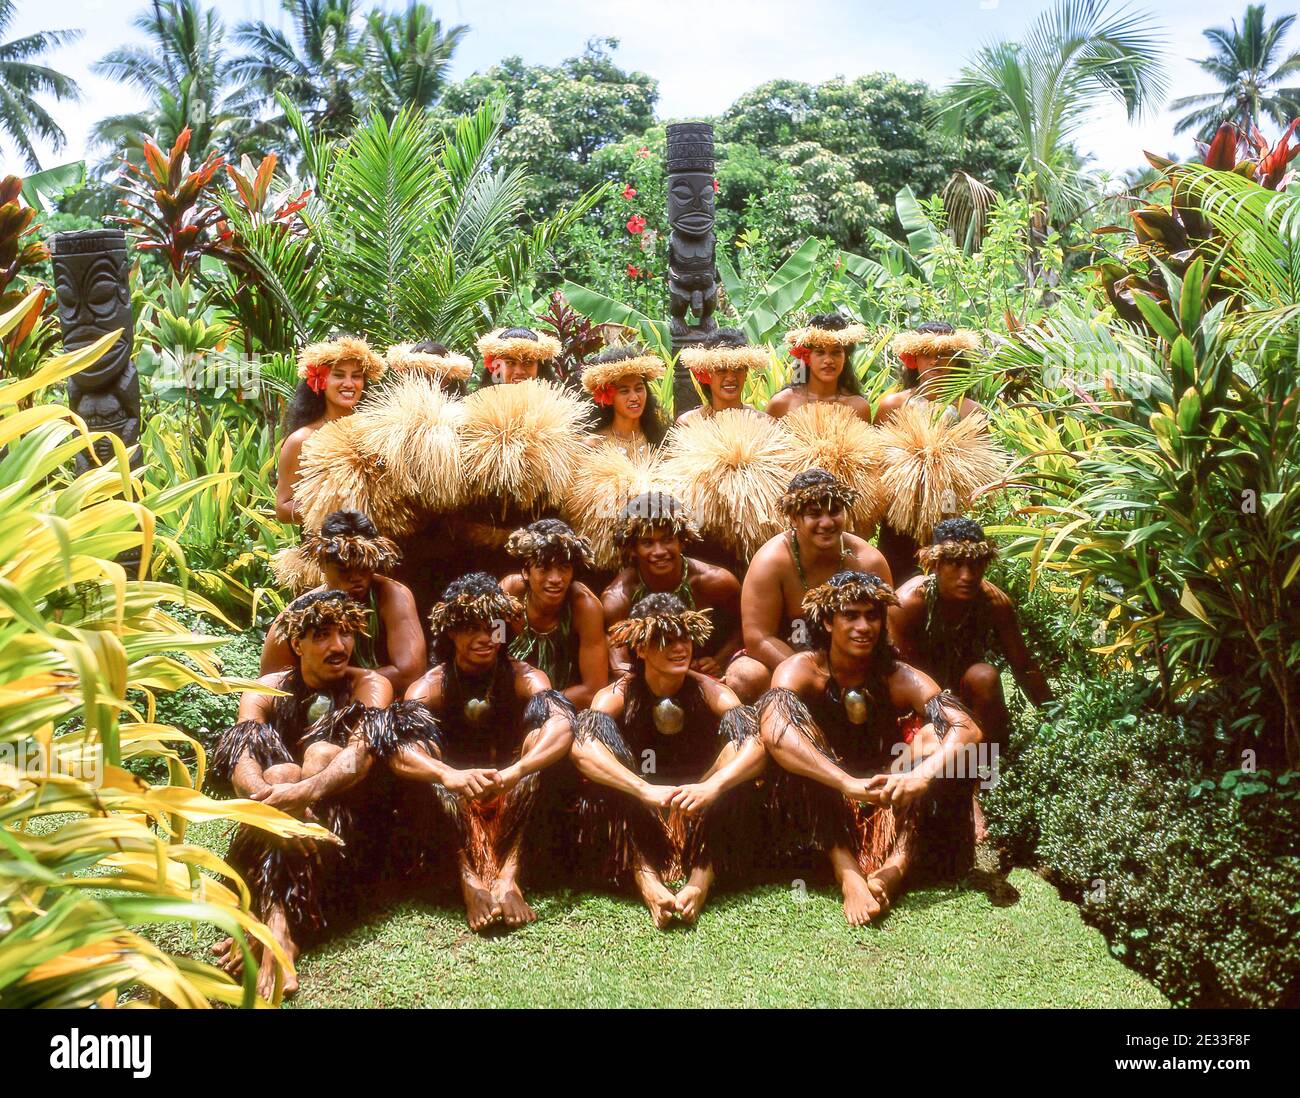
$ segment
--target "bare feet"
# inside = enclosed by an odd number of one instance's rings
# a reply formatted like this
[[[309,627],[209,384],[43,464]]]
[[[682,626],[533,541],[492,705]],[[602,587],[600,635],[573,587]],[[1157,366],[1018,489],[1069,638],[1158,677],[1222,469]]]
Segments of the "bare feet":
[[[843,909],[849,925],[859,926],[868,924],[882,913],[882,907],[876,895],[865,878],[855,870],[843,874],[840,882],[844,898]]]
[[[637,869],[636,876],[637,887],[646,905],[657,928],[664,929],[670,924],[674,916],[678,914],[675,896],[648,866]]]
[[[243,952],[236,947],[232,937],[227,937],[212,946],[211,952],[216,959],[218,966],[237,980],[242,975],[243,963]]]
[[[895,898],[901,890],[903,874],[896,866],[885,866],[870,875],[867,881],[868,887],[879,905],[881,916],[889,911]]]
[[[282,997],[286,999],[295,994],[299,986],[296,973],[292,967],[298,956],[298,949],[290,934],[286,917],[281,909],[273,907],[266,921],[267,927],[290,961],[291,969],[285,970]],[[278,964],[271,950],[263,947],[257,985],[258,995],[269,1002],[274,994]]]
[[[513,879],[498,878],[492,889],[492,895],[501,910],[503,920],[507,926],[516,927],[536,920],[536,914],[526,901],[522,893]]]
[[[502,907],[490,891],[474,880],[462,877],[462,891],[466,908],[468,924],[473,931],[480,932],[502,917]]]
[[[694,924],[705,904],[714,876],[712,868],[695,868],[691,873],[687,883],[675,896],[675,907],[679,916],[686,924]]]

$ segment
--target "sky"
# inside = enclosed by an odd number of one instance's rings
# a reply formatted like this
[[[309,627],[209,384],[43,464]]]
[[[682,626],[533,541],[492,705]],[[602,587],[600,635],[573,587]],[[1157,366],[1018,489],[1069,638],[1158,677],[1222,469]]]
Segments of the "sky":
[[[784,78],[816,83],[836,75],[849,78],[881,70],[941,87],[951,81],[974,50],[996,39],[1017,39],[1048,4],[1043,0],[518,0],[431,0],[430,6],[445,25],[463,23],[471,28],[457,53],[451,75],[456,80],[517,53],[530,63],[555,64],[580,52],[589,37],[616,37],[621,43],[614,57],[623,68],[647,72],[659,81],[658,117],[680,119],[721,113],[745,91],[770,79]],[[61,153],[39,147],[44,167],[96,153],[88,148],[88,131],[96,119],[143,106],[139,93],[91,73],[90,65],[114,47],[141,40],[130,19],[145,6],[142,0],[18,0],[16,17],[4,37],[11,40],[40,29],[79,28],[85,32],[80,41],[48,54],[47,62],[77,80],[85,93],[80,104],[45,103],[69,138]],[[1213,89],[1208,77],[1193,62],[1210,52],[1201,30],[1240,19],[1246,4],[1212,0],[1136,0],[1164,31],[1170,99]],[[1165,108],[1131,124],[1118,105],[1101,110],[1080,131],[1077,143],[1098,168],[1116,172],[1143,165],[1142,150],[1191,155],[1191,137],[1173,135],[1174,116]],[[215,0],[228,28],[251,18],[279,24],[287,20],[278,0]],[[0,143],[8,170],[20,170],[10,148]],[[1287,4],[1268,4],[1270,19],[1295,9]],[[382,6],[400,9],[406,0],[388,0]],[[1299,29],[1288,44],[1300,50]]]

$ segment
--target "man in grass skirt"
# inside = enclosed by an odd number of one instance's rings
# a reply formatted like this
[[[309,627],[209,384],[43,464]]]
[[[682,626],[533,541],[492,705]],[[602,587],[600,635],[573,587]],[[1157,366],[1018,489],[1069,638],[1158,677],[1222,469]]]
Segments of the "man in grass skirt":
[[[772,689],[757,703],[761,740],[782,771],[772,785],[773,826],[792,858],[814,849],[826,853],[842,891],[847,921],[860,926],[884,914],[901,892],[905,878],[923,863],[949,876],[969,866],[974,848],[969,785],[960,772],[981,732],[957,698],[941,690],[931,677],[899,661],[886,633],[886,607],[898,604],[892,588],[872,572],[842,571],[808,592],[802,607],[813,648],[786,659],[774,672]],[[918,842],[923,816],[933,812],[947,824],[943,829],[925,826],[925,843]],[[946,802],[954,797],[960,812]]]
[[[486,573],[472,573],[451,582],[429,616],[436,664],[411,686],[370,741],[372,752],[402,778],[432,787],[425,804],[452,821],[461,889],[471,929],[481,932],[498,923],[511,928],[536,919],[520,888],[520,868],[545,855],[561,856],[558,776],[541,773],[566,759],[572,742],[575,709],[540,670],[508,656],[508,622],[519,619],[524,607]],[[444,840],[445,832],[433,825],[429,840],[435,846]]]
[[[657,927],[666,928],[674,918],[694,924],[717,876],[737,878],[751,862],[760,838],[760,795],[755,783],[766,763],[751,707],[745,707],[726,685],[691,668],[696,653],[708,639],[710,629],[706,613],[688,608],[675,594],[664,592],[644,596],[632,607],[630,615],[609,629],[610,645],[625,647],[633,656],[633,667],[597,694],[590,710],[580,715],[572,758],[584,782],[579,809],[579,847],[598,861],[597,872],[606,883],[635,883]],[[686,882],[674,892],[669,884],[683,878]]]
[[[305,939],[319,934],[340,914],[353,908],[352,898],[367,873],[379,870],[391,806],[367,779],[371,764],[366,742],[384,722],[393,691],[388,680],[376,671],[350,666],[356,637],[366,629],[368,611],[342,591],[323,591],[303,595],[288,606],[275,624],[294,659],[290,669],[263,676],[258,682],[285,693],[281,696],[249,692],[242,696],[236,724],[222,735],[211,760],[214,776],[230,783],[236,794],[325,826],[343,845],[279,839],[257,828],[239,827],[226,859],[250,887],[254,912],[264,921],[290,958],[295,958]],[[274,991],[275,967],[269,951],[263,951],[258,991],[268,999]],[[238,971],[242,957],[228,938],[214,950],[228,971]],[[296,977],[286,978],[284,995],[297,991]]]

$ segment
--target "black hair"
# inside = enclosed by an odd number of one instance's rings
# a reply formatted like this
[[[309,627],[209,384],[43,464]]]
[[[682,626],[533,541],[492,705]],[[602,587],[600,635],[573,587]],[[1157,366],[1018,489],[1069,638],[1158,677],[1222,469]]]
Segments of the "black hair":
[[[871,603],[872,609],[879,617],[881,625],[871,657],[874,672],[883,675],[888,675],[893,671],[895,663],[900,659],[900,654],[889,638],[887,624],[887,605],[882,602]],[[890,587],[877,573],[853,569],[847,569],[836,573],[825,582],[828,586],[838,589],[852,584],[876,588]],[[806,621],[813,648],[828,649],[830,641],[829,621],[823,624]]]
[[[646,400],[639,422],[640,428],[649,443],[659,446],[669,429],[649,382],[645,382]],[[630,360],[651,353],[633,344],[605,349],[589,361],[586,365],[601,365]],[[614,405],[601,405],[592,400],[594,412],[591,422],[594,431],[610,426],[614,421]]]
[[[411,347],[412,352],[440,357],[446,357],[451,353],[446,346],[436,340],[426,340],[415,344]],[[445,377],[439,379],[439,386],[444,392],[457,396],[464,396],[466,392],[466,379]]]
[[[748,341],[745,335],[740,329],[732,328],[720,328],[699,344],[699,348],[708,350],[715,349],[737,348],[746,346]],[[701,385],[704,399],[708,404],[712,405],[712,393],[711,386]]]
[[[553,518],[543,518],[530,524],[525,528],[536,537],[536,548],[532,555],[521,562],[521,567],[536,565],[546,566],[553,563],[564,563],[574,568],[575,572],[585,564],[581,550],[570,539],[577,537],[571,526],[559,519]]]
[[[688,608],[677,595],[671,592],[653,592],[640,599],[629,611],[628,618],[642,618],[661,615],[685,613]]]
[[[325,538],[346,537],[376,538],[380,535],[373,521],[365,514],[357,510],[344,509],[332,512],[323,521],[320,528],[320,535]]]
[[[940,335],[952,335],[956,330],[953,325],[943,321],[931,320],[916,326],[913,330],[918,333]],[[919,382],[919,371],[904,365],[902,380],[903,387],[907,389],[915,388]]]
[[[959,516],[941,520],[933,529],[932,544],[937,545],[946,541],[955,541],[978,542],[986,540],[986,535],[981,525],[971,518]]]
[[[334,601],[344,603],[356,601],[346,592],[335,590],[308,592],[296,598],[284,608],[284,612],[304,610],[318,603]]]
[[[833,486],[838,484],[837,478],[826,470],[816,467],[812,467],[794,475],[789,482],[786,488],[786,492],[792,492],[819,485]]]
[[[536,342],[540,340],[536,331],[527,327],[512,327],[499,332],[499,339],[526,339]],[[538,362],[537,378],[551,382],[555,382],[558,380],[553,370],[552,364],[550,360]],[[492,371],[488,370],[485,372],[488,385],[498,383]]]
[[[837,381],[837,387],[840,392],[851,395],[862,396],[862,390],[853,364],[857,348],[856,343],[845,346],[844,364]],[[811,315],[807,322],[807,327],[830,331],[839,331],[849,326],[851,322],[838,312]]]
[[[300,380],[286,408],[283,424],[283,433],[286,437],[301,428],[320,419],[325,414],[326,400],[323,392],[319,393],[312,389],[306,380]]]
[[[439,601],[449,602],[462,595],[476,597],[495,594],[501,596],[503,592],[497,579],[487,572],[471,572],[463,575],[451,581],[445,588]],[[455,651],[450,628],[435,639],[434,651],[436,662],[449,662],[453,660]]]

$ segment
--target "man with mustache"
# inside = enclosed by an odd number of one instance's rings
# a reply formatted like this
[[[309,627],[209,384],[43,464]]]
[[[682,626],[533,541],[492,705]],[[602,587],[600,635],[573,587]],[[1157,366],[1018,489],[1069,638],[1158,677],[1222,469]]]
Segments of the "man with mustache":
[[[862,925],[887,913],[917,861],[969,863],[973,844],[969,784],[958,779],[969,749],[980,742],[980,730],[959,701],[922,672],[900,661],[886,634],[886,608],[898,603],[892,588],[877,575],[846,569],[808,592],[801,607],[813,642],[811,650],[793,655],[776,669],[770,690],[758,703],[761,740],[772,758],[785,773],[775,781],[772,796],[777,818],[789,822],[780,838],[792,854],[811,848],[826,853],[843,895],[843,908],[849,924]],[[951,796],[965,805],[964,828],[929,843],[934,830],[923,827],[922,816]]]
[[[380,536],[372,520],[357,510],[342,510],[331,513],[321,525],[320,533],[306,537],[300,545],[277,554],[272,564],[277,578],[285,586],[301,588],[319,579],[314,592],[341,591],[368,609],[367,632],[356,636],[352,659],[357,666],[376,670],[391,682],[395,694],[403,692],[427,667],[427,646],[413,595],[408,587],[385,574],[400,562],[400,552],[392,540]],[[261,658],[261,672],[265,674],[291,666],[292,652],[274,624],[266,635]]]
[[[657,927],[663,929],[675,918],[694,924],[704,906],[716,874],[737,876],[759,846],[759,797],[753,781],[764,770],[765,754],[756,736],[753,714],[725,685],[691,668],[696,650],[709,638],[707,614],[689,608],[672,593],[660,592],[638,599],[629,616],[609,629],[610,642],[632,652],[633,666],[596,696],[591,709],[580,716],[572,753],[574,765],[587,782],[580,800],[578,847],[600,856],[599,878],[605,883],[634,882]],[[686,881],[675,893],[668,885],[680,877]]]
[[[767,688],[771,675],[782,662],[809,644],[807,627],[801,616],[803,601],[808,592],[844,569],[857,569],[890,579],[889,567],[880,552],[863,539],[845,531],[847,511],[856,501],[857,493],[825,470],[813,468],[793,476],[779,504],[790,528],[770,539],[754,556],[745,576],[741,597],[744,655],[733,662],[732,674],[747,683],[739,692],[742,698],[756,698]]]
[[[212,758],[213,775],[230,783],[236,794],[322,824],[345,842],[343,847],[277,839],[266,832],[245,826],[236,831],[226,859],[250,887],[253,909],[292,960],[307,937],[322,932],[338,913],[341,878],[353,887],[361,883],[361,871],[374,864],[372,843],[383,841],[384,830],[375,817],[381,806],[357,790],[372,766],[366,742],[383,721],[393,693],[389,680],[376,671],[350,666],[355,640],[366,629],[367,611],[340,590],[305,594],[286,607],[275,625],[293,656],[290,668],[262,676],[260,683],[285,693],[283,697],[247,691],[241,698],[236,724],[222,735]],[[270,951],[264,951],[257,987],[265,999],[273,994],[275,967]],[[241,954],[228,938],[215,948],[226,970],[239,971]],[[283,988],[286,996],[297,990],[297,977],[289,975]]]
[[[511,928],[537,919],[519,887],[525,832],[538,839],[538,827],[557,829],[561,783],[542,773],[568,756],[576,710],[541,671],[507,654],[508,623],[521,617],[525,608],[487,573],[466,574],[449,585],[429,616],[436,664],[407,690],[406,700],[393,707],[391,720],[371,742],[371,751],[401,778],[433,786],[430,803],[454,821],[459,839],[456,853],[462,892],[471,929],[479,932],[500,921]],[[557,832],[548,829],[545,837],[554,842],[530,842],[529,855],[563,857]]]

